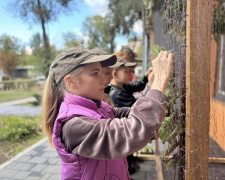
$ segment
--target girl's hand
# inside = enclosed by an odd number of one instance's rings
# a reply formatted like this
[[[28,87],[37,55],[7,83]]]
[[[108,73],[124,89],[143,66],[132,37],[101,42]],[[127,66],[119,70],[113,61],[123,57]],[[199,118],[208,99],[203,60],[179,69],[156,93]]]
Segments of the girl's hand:
[[[154,80],[152,84],[152,85],[151,89],[155,89],[159,90],[163,92],[165,92],[165,91],[167,84],[171,78],[172,76],[173,63],[175,58],[174,54],[170,53],[167,51],[161,51],[157,58],[152,61],[153,66]]]

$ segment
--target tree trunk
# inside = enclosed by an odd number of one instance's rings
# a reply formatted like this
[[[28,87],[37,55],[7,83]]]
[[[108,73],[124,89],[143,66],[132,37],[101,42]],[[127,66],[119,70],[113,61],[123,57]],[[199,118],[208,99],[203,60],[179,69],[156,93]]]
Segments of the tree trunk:
[[[110,53],[113,54],[114,52],[114,43],[115,35],[115,31],[113,28],[111,31],[110,47]]]
[[[44,65],[46,66],[46,70],[45,75],[47,78],[48,74],[48,69],[50,65],[49,61],[50,59],[50,49],[48,37],[46,33],[45,26],[45,21],[42,10],[40,0],[37,0],[38,3],[39,13],[40,18],[42,27],[42,34],[44,42],[44,57],[45,59],[44,63],[45,61]]]

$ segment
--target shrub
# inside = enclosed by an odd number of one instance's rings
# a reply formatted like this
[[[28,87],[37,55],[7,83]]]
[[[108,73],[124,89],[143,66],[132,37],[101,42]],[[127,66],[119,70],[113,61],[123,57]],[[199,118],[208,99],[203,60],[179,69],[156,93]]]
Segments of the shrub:
[[[29,138],[28,137],[33,135],[39,132],[40,130],[40,116],[34,117],[29,117],[23,116],[19,117],[13,116],[2,116],[4,117],[0,117],[0,140],[4,141],[5,140],[14,141],[12,142],[19,141],[25,139]]]
[[[42,96],[40,94],[36,93],[32,95],[34,96],[32,97],[35,97],[36,101],[34,102],[31,103],[36,106],[41,105],[42,101]]]
[[[33,79],[19,79],[15,80],[9,80],[1,81],[0,84],[1,84],[3,85],[3,89],[6,90],[15,89],[24,88],[28,88],[28,89],[36,85],[37,83],[37,81]]]

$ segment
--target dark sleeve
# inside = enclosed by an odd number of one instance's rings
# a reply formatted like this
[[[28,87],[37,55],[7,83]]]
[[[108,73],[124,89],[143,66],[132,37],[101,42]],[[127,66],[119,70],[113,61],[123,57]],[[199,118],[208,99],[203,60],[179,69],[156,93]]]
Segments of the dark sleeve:
[[[124,88],[131,93],[138,92],[138,91],[142,91],[145,87],[146,83],[147,85],[148,79],[146,76],[144,76],[141,81],[130,82],[128,85],[124,85]]]
[[[130,112],[131,107],[123,107],[121,108],[113,108],[113,110],[115,118],[117,118],[128,117],[128,116]]]
[[[146,96],[140,97],[137,101],[131,108],[128,118],[122,118],[94,120],[94,119],[87,117],[76,117],[66,122],[62,129],[62,138],[66,148],[68,152],[85,157],[89,158],[98,159],[116,159],[124,157],[137,151],[141,148],[145,146],[152,137],[154,137],[159,128],[161,123],[165,116],[165,108],[168,101],[167,97],[161,91],[153,90],[149,90],[146,94]]]
[[[116,101],[115,105],[118,107],[131,107],[136,101],[136,100],[133,95],[128,93],[129,92],[121,91],[120,91],[115,98],[112,98],[113,101],[116,97],[115,103]],[[114,96],[116,95],[115,93]]]
[[[110,91],[112,87],[111,86],[107,86],[104,90],[104,93],[109,94]]]

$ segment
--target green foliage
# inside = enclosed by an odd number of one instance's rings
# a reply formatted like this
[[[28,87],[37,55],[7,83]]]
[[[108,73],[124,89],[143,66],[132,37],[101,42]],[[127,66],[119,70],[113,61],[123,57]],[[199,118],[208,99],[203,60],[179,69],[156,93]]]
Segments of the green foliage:
[[[146,18],[149,19],[147,18],[151,18],[152,14],[152,10],[154,5],[154,1],[152,0],[145,0],[144,3],[144,5],[147,11],[148,11],[147,14]]]
[[[51,22],[56,21],[58,17],[62,14],[67,14],[70,10],[74,10],[75,4],[73,0],[59,0],[55,1],[51,0],[45,1],[47,0],[28,0],[30,1],[24,0],[11,0],[8,5],[8,12],[17,17],[20,17],[26,23],[28,23],[32,25],[36,23],[41,25],[41,21],[44,21],[44,23],[48,23]]]
[[[10,80],[11,78],[12,73],[15,69],[19,59],[17,54],[15,53],[1,53],[0,56],[0,66],[3,70],[5,74],[6,73],[8,76]]]
[[[37,134],[34,134],[27,139],[21,139],[21,140],[16,142],[14,141],[0,141],[0,164],[1,164],[14,157],[15,155],[29,147],[40,140],[45,137],[44,133],[42,132],[41,132]]]
[[[138,58],[142,58],[142,46],[139,46],[137,49],[137,56]]]
[[[25,139],[26,139],[34,134],[39,132],[41,130],[40,127],[40,117],[28,117],[24,116],[20,117],[12,116],[2,116],[4,117],[0,117],[0,140],[3,141],[8,140],[13,142],[18,141]]]
[[[166,1],[162,0],[158,1],[152,0],[145,0],[144,3],[147,13],[146,17],[147,19],[151,17],[153,12],[156,10],[162,12],[162,16],[163,20],[168,26],[168,32],[177,37],[178,40],[186,38],[186,12],[187,2],[182,0],[176,0]],[[214,2],[213,9],[213,20],[214,34],[214,38],[216,42],[219,42],[220,38],[220,36],[225,34],[225,5],[224,7],[225,0],[218,0],[218,4],[217,6]],[[156,3],[160,3],[160,6],[157,6]]]
[[[20,51],[22,47],[21,41],[18,38],[4,34],[0,36],[0,51],[8,54],[18,54]]]
[[[21,54],[19,57],[19,64],[20,66],[24,66],[29,65],[38,66],[40,58],[36,56],[32,55],[34,54],[30,55],[26,54]]]
[[[38,56],[40,57],[40,61],[41,61],[39,68],[42,73],[43,73],[47,78],[48,74],[49,67],[53,59],[52,55],[55,57],[53,45],[52,48],[50,45],[48,36],[46,32],[46,24],[55,21],[59,16],[59,15],[71,12],[70,10],[74,10],[75,1],[71,0],[59,0],[55,1],[51,0],[48,1],[44,0],[28,0],[30,1],[22,0],[12,0],[14,1],[10,1],[8,7],[8,11],[17,17],[21,18],[24,22],[29,24],[32,25],[36,23],[37,24],[41,26],[42,30],[42,39],[40,37],[38,38],[42,40],[37,44],[42,44],[41,46],[37,46],[35,49],[38,47],[40,48],[38,52]],[[34,53],[35,56],[35,51]]]
[[[161,14],[161,12],[163,9],[164,0],[156,0],[158,1],[154,0],[144,0],[144,1],[143,5],[144,4],[146,15],[145,13],[146,19],[147,19],[151,18],[153,13],[157,11],[159,11]]]
[[[154,45],[152,48],[152,52],[156,55],[154,56],[157,57],[159,55],[160,51],[166,51],[166,50],[164,46],[160,47],[158,45]]]
[[[3,70],[5,74],[7,74],[10,79],[11,77],[11,75],[15,68],[18,63],[19,59],[18,53],[20,52],[22,46],[20,40],[17,38],[9,36],[5,34],[4,34],[0,36],[0,66]]]
[[[187,1],[179,0],[175,0],[171,1],[166,1],[165,4],[165,9],[163,17],[164,17],[164,21],[168,26],[168,30],[172,35],[176,36],[178,40],[182,40],[182,39],[186,38],[186,13]]]
[[[142,148],[141,151],[142,154],[154,154],[154,150],[153,147],[147,146],[146,146]]]
[[[111,25],[111,21],[109,17],[108,16],[104,17],[100,16],[101,15],[97,15],[95,16],[86,18],[86,20],[83,25],[84,27],[85,32],[89,35],[88,46],[89,49],[98,48],[102,48],[108,51],[109,52],[113,53],[114,49],[114,47],[115,29],[111,28],[110,23]]]
[[[30,46],[32,49],[32,53],[34,56],[39,57],[43,56],[44,50],[42,43],[43,43],[43,40],[40,34],[39,33],[35,33],[37,34],[34,34],[30,41]]]
[[[141,1],[133,0],[109,0],[108,9],[109,7],[109,13],[111,17],[112,21],[111,22],[111,26],[115,29],[117,33],[120,33],[124,35],[129,35],[131,34],[134,23],[142,19],[142,5]]]
[[[216,42],[219,42],[221,35],[224,35],[225,33],[225,5],[224,7],[225,0],[219,0],[218,3],[219,1],[218,5],[215,5],[214,3],[213,10],[214,8],[213,15],[213,19],[214,33],[214,37]]]
[[[32,95],[34,96],[32,97],[35,97],[36,101],[34,102],[31,103],[36,106],[41,105],[42,101],[42,96],[40,94],[36,93]]]
[[[180,161],[179,159],[172,159],[170,160],[169,160],[168,164],[167,162],[165,167],[167,171],[169,169],[171,169],[169,168],[174,167],[181,162]]]
[[[34,93],[42,94],[43,92],[43,88],[44,84],[41,84],[37,86],[34,86],[28,89],[29,88],[22,88],[13,90],[5,91],[1,91],[0,94],[0,103],[11,101],[23,99],[32,97]]]
[[[147,19],[150,18],[153,12],[158,11],[162,14],[162,18],[165,24],[167,24],[168,29],[167,30],[168,32],[177,37],[178,40],[181,40],[185,38],[186,36],[186,1],[180,0],[172,0],[168,1],[162,0],[157,1],[153,0],[145,0],[144,3],[146,10],[147,8],[147,13],[146,17]]]
[[[166,143],[166,141],[169,145],[167,149],[163,152],[163,156],[168,156],[172,153],[173,153],[176,148],[178,147],[180,142],[177,139],[177,137],[183,133],[183,129],[180,120],[179,122],[178,111],[173,109],[173,105],[176,104],[176,101],[179,97],[179,90],[178,88],[173,86],[173,80],[171,80],[168,84],[165,93],[167,96],[169,100],[169,102],[165,110],[166,114],[166,116],[158,132],[159,136],[162,141],[162,143]],[[174,162],[179,162],[179,157],[175,154],[172,156],[177,157],[171,159],[166,162],[166,169],[170,168],[175,166],[177,164]]]
[[[53,45],[49,47],[49,55],[47,56],[49,56],[47,59],[45,55],[40,57],[39,61],[37,63],[37,69],[40,73],[41,71],[41,74],[45,75],[45,77],[47,77],[49,72],[49,68],[52,62],[56,56],[57,52],[55,46],[53,46]]]
[[[155,57],[157,57],[159,55],[160,51],[166,51],[165,47],[163,46],[159,47],[158,45],[154,45],[152,48],[152,52],[154,53]],[[152,62],[151,61],[148,65],[149,67],[152,66]],[[173,50],[168,51],[170,52]]]
[[[24,79],[20,80],[19,79],[15,80],[11,80],[1,81],[0,84],[3,84],[4,86],[5,91],[6,89],[10,90],[11,89],[18,89],[23,87],[24,88],[29,88],[35,85],[36,85],[36,80],[32,79]]]
[[[69,32],[67,33],[66,33],[63,35],[64,45],[66,48],[70,48],[80,46],[80,44],[75,34],[74,34],[70,32]]]
[[[55,57],[57,53],[55,46],[49,46],[49,48],[48,52],[45,51],[45,47],[43,45],[43,40],[40,35],[41,34],[37,33],[32,38],[30,42],[30,45],[32,49],[32,54],[29,59],[35,61],[35,65],[38,72],[40,72],[47,77],[49,69],[51,63]],[[47,57],[46,54],[46,53],[48,53]]]
[[[183,129],[181,124],[178,120],[178,114],[177,110],[174,110],[172,106],[177,103],[176,102],[177,98],[179,98],[179,90],[177,87],[173,86],[173,78],[168,84],[165,93],[169,100],[169,102],[165,110],[166,114],[166,116],[158,132],[160,138],[163,144],[167,142],[169,145],[167,149],[163,152],[163,156],[169,156],[178,147],[179,143],[179,141],[177,141],[177,137],[183,133]],[[174,157],[177,157],[171,159],[166,162],[166,169],[176,166],[178,162],[179,164],[179,158],[178,158],[175,153]],[[158,45],[154,45],[152,48],[152,52],[154,53],[156,57],[159,55],[160,51],[166,51],[165,47],[159,47]]]

